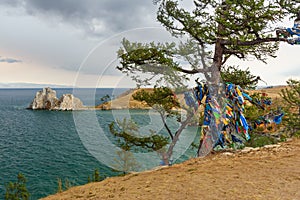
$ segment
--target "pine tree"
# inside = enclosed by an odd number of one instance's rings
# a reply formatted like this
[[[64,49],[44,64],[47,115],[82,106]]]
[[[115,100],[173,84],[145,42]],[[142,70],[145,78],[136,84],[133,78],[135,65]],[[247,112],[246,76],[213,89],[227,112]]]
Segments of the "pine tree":
[[[224,83],[232,83],[239,86],[244,89],[255,89],[260,78],[259,76],[254,76],[249,70],[249,68],[243,70],[238,67],[234,66],[223,66],[221,70],[221,77]]]
[[[150,136],[145,137],[141,137],[138,133],[139,130],[137,125],[134,122],[123,119],[123,121],[117,121],[118,125],[122,129],[116,130],[114,122],[110,126],[110,130],[112,134],[119,138],[123,138],[120,142],[121,146],[124,150],[129,150],[135,147],[140,147],[149,151],[159,151],[162,157],[164,164],[168,165],[172,156],[173,150],[182,132],[194,114],[191,110],[187,110],[187,115],[185,120],[181,121],[180,116],[178,112],[173,110],[173,108],[179,108],[179,103],[177,99],[171,89],[164,87],[160,88],[155,88],[150,92],[143,90],[137,92],[132,96],[136,100],[144,102],[158,112],[162,120],[164,127],[165,135],[161,135],[154,132],[150,130]],[[180,123],[179,129],[172,131],[166,119],[169,118],[173,118],[174,116]]]
[[[235,57],[242,60],[246,60],[252,58],[266,63],[268,57],[274,57],[279,47],[279,42],[287,42],[286,38],[277,37],[274,25],[287,17],[296,17],[299,11],[300,1],[280,0],[193,0],[193,7],[185,8],[184,1],[174,0],[155,0],[154,3],[158,5],[157,20],[176,38],[185,38],[184,42],[159,43],[151,42],[149,43],[131,42],[124,37],[121,47],[118,52],[118,56],[120,63],[117,69],[131,77],[136,82],[138,87],[145,85],[166,86],[173,88],[186,88],[189,80],[194,76],[204,75],[206,79],[212,98],[221,101],[218,97],[223,87],[220,87],[222,69],[230,58]],[[254,81],[257,79],[253,77],[249,79]],[[222,101],[217,103],[221,105]]]
[[[225,63],[232,57],[236,57],[243,60],[253,57],[265,63],[268,57],[276,57],[275,54],[279,47],[279,41],[286,42],[287,38],[279,38],[276,36],[274,24],[281,21],[286,17],[296,17],[299,10],[300,2],[285,0],[250,0],[246,1],[238,0],[195,0],[192,8],[186,9],[181,1],[175,0],[159,0],[154,2],[159,5],[157,16],[158,21],[175,37],[179,37],[185,36],[188,40],[179,44],[173,43],[157,43],[153,42],[146,44],[124,40],[118,54],[120,61],[120,65],[116,68],[124,73],[128,74],[138,85],[149,84],[153,81],[157,83],[169,84],[173,87],[177,87],[183,84],[188,75],[203,73],[208,81],[213,85],[218,84],[220,80],[220,72]],[[145,74],[150,75],[145,78]]]
[[[121,149],[121,150],[116,152],[118,157],[119,158],[114,159],[115,161],[114,165],[113,166],[117,171],[121,172],[125,175],[126,173],[131,172],[138,171],[140,167],[139,163],[136,161],[133,155],[133,153],[128,150]]]
[[[289,87],[281,90],[281,95],[286,102],[287,102],[289,110],[287,122],[287,127],[292,133],[292,134],[300,136],[300,80],[293,80],[291,79],[287,81],[287,83]]]

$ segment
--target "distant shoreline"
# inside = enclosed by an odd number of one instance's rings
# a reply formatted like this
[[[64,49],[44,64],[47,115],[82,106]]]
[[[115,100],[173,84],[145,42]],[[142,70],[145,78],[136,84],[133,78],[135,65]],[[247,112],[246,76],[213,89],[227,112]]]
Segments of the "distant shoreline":
[[[75,88],[71,87],[50,87],[53,89],[126,89],[130,90],[131,89],[135,89],[133,88],[99,88],[101,87],[96,88],[92,88],[78,87]],[[0,89],[42,89],[45,87],[0,87]]]

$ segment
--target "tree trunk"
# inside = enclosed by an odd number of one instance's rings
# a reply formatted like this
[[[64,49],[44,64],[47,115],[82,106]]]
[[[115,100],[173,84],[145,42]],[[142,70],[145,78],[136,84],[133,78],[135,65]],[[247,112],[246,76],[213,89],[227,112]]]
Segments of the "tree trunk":
[[[170,159],[172,156],[173,150],[179,138],[179,137],[184,129],[187,125],[193,116],[193,114],[192,113],[188,113],[188,115],[185,121],[184,121],[176,132],[167,151],[167,152],[162,153],[162,161],[163,161],[165,165],[169,165],[173,163],[170,163]]]
[[[221,100],[221,92],[223,88],[222,89],[221,80],[221,75],[220,73],[222,65],[223,59],[224,49],[224,45],[222,45],[222,34],[220,34],[224,31],[224,27],[222,24],[218,24],[218,30],[217,39],[215,44],[215,48],[212,67],[210,67],[211,71],[211,75],[207,81],[208,83],[209,93],[211,97],[211,99],[215,99],[217,102],[221,107],[222,109]],[[208,154],[213,148],[214,144],[214,140],[219,137],[218,136],[220,127],[222,127],[222,121],[220,125],[215,124],[217,119],[215,119],[213,113],[211,117],[211,122],[208,129],[205,132],[202,128],[202,134],[204,134],[201,138],[199,146],[197,153],[198,157],[203,156],[205,155],[203,154]],[[204,147],[203,146],[203,142],[205,141],[206,146]],[[206,148],[207,149],[200,149],[202,148]],[[222,3],[225,4],[225,2]],[[210,141],[207,140],[210,139]],[[210,135],[205,135],[208,134]]]
[[[163,166],[164,165],[169,165],[170,164],[169,160],[170,158],[167,152],[163,152],[162,155]]]

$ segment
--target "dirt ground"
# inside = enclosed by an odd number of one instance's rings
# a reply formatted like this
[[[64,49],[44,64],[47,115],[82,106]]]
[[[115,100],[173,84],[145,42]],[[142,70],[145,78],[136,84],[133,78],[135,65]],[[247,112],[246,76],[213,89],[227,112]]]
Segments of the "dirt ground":
[[[203,158],[198,158],[190,160],[184,163],[151,171],[128,175],[123,177],[116,177],[110,178],[98,183],[92,183],[82,186],[74,187],[65,192],[47,197],[45,200],[80,199],[119,199],[130,200],[134,199],[151,200],[170,199],[175,200],[190,199],[188,200],[211,199],[264,199],[277,200],[275,199],[300,200],[300,139],[294,139],[278,145],[268,146],[258,149],[247,148],[241,151],[235,152],[225,152],[213,154]]]

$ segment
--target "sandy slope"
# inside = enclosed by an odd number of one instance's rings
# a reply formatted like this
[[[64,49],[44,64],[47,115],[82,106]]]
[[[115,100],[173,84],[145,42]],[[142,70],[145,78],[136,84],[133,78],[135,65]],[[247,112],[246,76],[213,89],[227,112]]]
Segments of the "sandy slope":
[[[131,174],[124,177],[118,177],[110,178],[98,183],[93,183],[72,188],[65,192],[44,198],[48,200],[69,199],[122,199],[126,200],[137,199],[149,200],[164,199],[187,199],[191,200],[196,199],[254,199],[300,199],[300,139],[294,139],[294,140],[267,148],[256,149],[252,150],[242,150],[248,152],[220,153],[201,158],[193,159],[181,164],[175,165],[171,167],[162,168],[158,170],[136,174]]]
[[[286,86],[275,86],[271,88],[270,88],[255,90],[249,92],[251,93],[255,92],[262,93],[266,93],[268,97],[271,97],[273,99],[280,98],[280,93],[282,89],[289,88]]]
[[[113,109],[149,109],[149,107],[145,104],[147,103],[137,101],[137,100],[132,99],[134,98],[131,96],[142,89],[137,89],[139,90],[130,90],[125,92],[115,99],[111,101],[101,104],[95,107],[98,109],[108,110]],[[144,89],[147,91],[151,91],[153,89]]]
[[[141,89],[134,90],[133,88],[133,90],[129,90],[122,94],[120,96],[113,100],[96,106],[96,109],[110,110],[111,109],[149,109],[151,108],[145,104],[147,103],[143,102],[140,102],[133,99],[132,95],[141,90]],[[280,98],[279,92],[280,94],[281,89],[286,88],[286,86],[276,86],[276,87],[264,89],[249,91],[247,91],[251,94],[255,92],[261,93],[265,93],[270,97],[274,99],[279,98]],[[181,104],[185,104],[183,94],[180,94],[176,96]],[[154,90],[153,89],[147,88],[143,90],[150,91]]]

